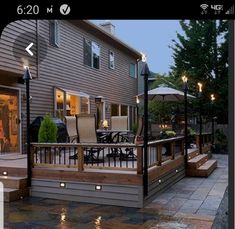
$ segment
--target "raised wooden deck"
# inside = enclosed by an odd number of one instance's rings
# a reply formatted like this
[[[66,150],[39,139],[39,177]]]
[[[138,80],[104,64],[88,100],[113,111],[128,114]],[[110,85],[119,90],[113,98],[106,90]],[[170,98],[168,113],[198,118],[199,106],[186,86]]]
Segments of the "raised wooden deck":
[[[124,143],[118,144],[81,144],[77,143],[73,144],[32,144],[32,156],[33,162],[31,195],[34,196],[77,201],[94,203],[114,205],[134,207],[142,207],[151,201],[161,192],[185,176],[184,153],[184,149],[183,136],[174,138],[154,141],[148,143],[148,196],[143,196],[143,145],[128,144]],[[94,161],[85,161],[86,149],[92,147],[99,147],[102,149],[99,156],[100,160]],[[20,175],[26,175],[26,168],[17,168],[7,167],[7,162],[4,167],[0,167],[0,172],[8,171],[9,176]],[[113,157],[107,156],[112,152],[122,152],[126,154],[130,153],[131,148],[131,156],[128,160],[124,160],[117,155]],[[188,150],[188,161],[197,156],[198,148]],[[78,159],[71,159],[70,156],[76,153],[78,154]]]

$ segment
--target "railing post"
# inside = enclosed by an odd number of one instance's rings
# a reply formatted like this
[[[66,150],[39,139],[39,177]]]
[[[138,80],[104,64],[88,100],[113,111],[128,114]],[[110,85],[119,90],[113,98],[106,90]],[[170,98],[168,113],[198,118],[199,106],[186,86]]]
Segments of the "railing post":
[[[82,146],[78,145],[77,149],[78,153],[77,151],[78,155],[78,170],[79,172],[84,171],[84,157],[83,150]]]
[[[198,149],[200,146],[200,136],[198,135],[196,135],[196,145]]]
[[[161,166],[162,162],[162,144],[158,144],[157,147],[157,165],[160,166]]]
[[[137,174],[143,174],[143,147],[137,147]]]
[[[181,155],[184,155],[184,141],[185,140],[181,139]]]
[[[170,149],[171,147],[170,151],[171,149],[171,159],[174,160],[175,158],[175,141],[172,141],[170,144]]]

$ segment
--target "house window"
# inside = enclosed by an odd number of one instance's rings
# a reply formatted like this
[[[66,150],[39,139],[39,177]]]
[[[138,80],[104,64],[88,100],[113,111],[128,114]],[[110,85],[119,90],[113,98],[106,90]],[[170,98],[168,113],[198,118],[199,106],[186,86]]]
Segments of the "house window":
[[[65,110],[65,92],[63,90],[57,89],[55,87],[55,116],[61,119],[63,119],[64,115],[66,114],[64,110]]]
[[[79,92],[68,90],[56,88],[54,88],[55,92],[55,102],[54,100],[55,108],[55,116],[63,120],[63,119],[65,115],[69,116],[73,116],[79,114],[88,114],[90,113],[90,109],[89,96],[83,92]]]
[[[121,116],[127,116],[128,114],[128,106],[124,105],[121,105]]]
[[[88,114],[89,112],[89,108],[88,110],[89,106],[88,108],[89,103],[89,99],[85,97],[80,97],[80,113],[83,114]]]
[[[50,32],[49,30],[50,38],[50,44],[56,47],[59,47],[59,28],[58,21],[54,20],[52,21],[50,21],[49,26]]]
[[[110,69],[114,69],[114,52],[110,50],[109,53],[109,67]]]
[[[117,104],[111,104],[111,116],[119,116],[119,105]]]
[[[84,39],[84,64],[94,68],[99,69],[100,65],[100,46],[95,42]]]
[[[130,63],[129,72],[130,76],[134,78],[136,77],[136,65],[134,63]]]

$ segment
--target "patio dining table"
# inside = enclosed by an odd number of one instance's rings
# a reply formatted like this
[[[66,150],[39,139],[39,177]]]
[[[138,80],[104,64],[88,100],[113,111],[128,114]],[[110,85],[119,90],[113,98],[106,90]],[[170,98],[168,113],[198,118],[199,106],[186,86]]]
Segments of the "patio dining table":
[[[96,129],[98,136],[100,136],[101,140],[102,141],[106,143],[117,143],[130,142],[130,134],[133,132],[129,130],[121,130],[103,129]],[[123,155],[122,149],[120,148],[112,148],[111,151],[113,151],[105,156],[112,157],[119,157]]]
[[[102,137],[103,135],[105,138],[105,142],[108,143],[117,143],[124,142],[128,141],[129,134],[133,132],[129,130],[120,130],[104,129],[97,129],[96,131],[98,136]]]

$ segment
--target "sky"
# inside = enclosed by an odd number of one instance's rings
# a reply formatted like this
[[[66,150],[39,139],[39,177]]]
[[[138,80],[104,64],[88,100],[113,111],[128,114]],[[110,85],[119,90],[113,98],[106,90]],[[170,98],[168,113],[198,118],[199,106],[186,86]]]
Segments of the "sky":
[[[182,30],[178,20],[111,20],[111,22],[115,27],[115,35],[130,46],[138,51],[147,54],[147,62],[150,70],[156,73],[160,73],[161,74],[170,72],[170,65],[173,65],[172,51],[169,47],[172,43],[172,39],[176,39],[176,31],[182,34]],[[93,23],[97,24],[104,23],[106,20],[92,20]]]

